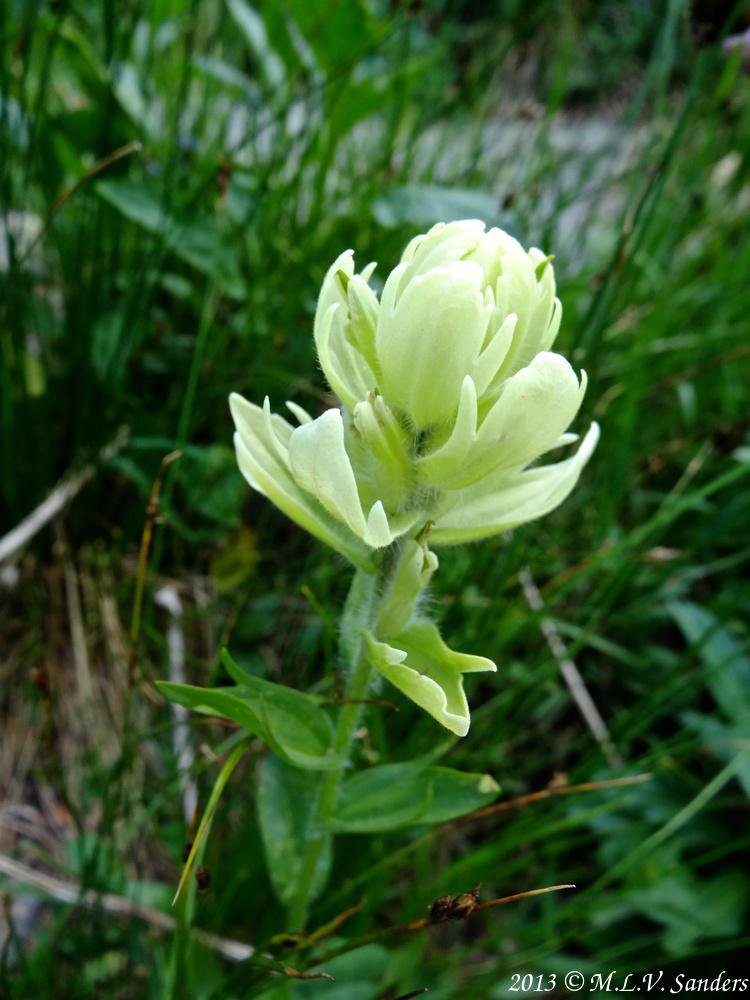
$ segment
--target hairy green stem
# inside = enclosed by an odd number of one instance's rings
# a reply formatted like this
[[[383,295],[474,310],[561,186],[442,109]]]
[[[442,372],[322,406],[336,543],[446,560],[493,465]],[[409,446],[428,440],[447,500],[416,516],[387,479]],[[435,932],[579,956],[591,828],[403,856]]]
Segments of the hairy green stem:
[[[363,630],[374,627],[382,574],[372,575],[358,570],[353,578],[341,621],[339,648],[342,662],[349,671],[344,694],[345,704],[341,707],[333,742],[333,749],[340,762],[338,767],[325,773],[320,780],[316,808],[295,898],[289,910],[289,929],[300,931],[304,929],[314,888],[317,870],[329,835],[326,828],[335,808],[342,776],[349,765],[351,744],[362,710],[361,700],[366,696],[371,677],[372,669],[364,653]]]

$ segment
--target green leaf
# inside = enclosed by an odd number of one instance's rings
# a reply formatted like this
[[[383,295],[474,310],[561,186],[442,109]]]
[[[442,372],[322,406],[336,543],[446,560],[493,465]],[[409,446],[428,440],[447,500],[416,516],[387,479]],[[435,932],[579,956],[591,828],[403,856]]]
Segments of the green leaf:
[[[745,873],[739,870],[726,872],[713,879],[697,881],[692,870],[680,867],[674,874],[628,894],[627,899],[636,911],[664,927],[664,946],[670,954],[681,957],[693,950],[699,941],[734,936],[740,932],[748,885]]]
[[[222,444],[184,447],[182,460],[176,468],[176,478],[190,507],[202,515],[206,520],[223,527],[236,527],[240,520],[240,509],[246,493],[246,488],[241,476],[237,475],[236,461],[233,450]]]
[[[272,741],[272,749],[294,766],[311,770],[332,769],[341,762],[331,749],[333,730],[329,717],[319,706],[318,699],[288,687],[255,677],[233,661],[227,650],[222,650],[221,658],[226,670],[242,691],[244,697],[255,700],[261,718]]]
[[[262,738],[263,730],[261,720],[255,707],[246,699],[242,697],[240,689],[235,687],[227,687],[211,689],[165,681],[157,681],[156,685],[168,699],[198,713],[227,719],[236,723],[252,734]]]
[[[262,16],[243,0],[227,0],[227,7],[250,49],[264,79],[270,89],[276,91],[285,84],[286,74],[283,62],[271,46]]]
[[[372,212],[377,222],[383,227],[392,227],[408,224],[428,226],[438,222],[448,222],[468,218],[481,218],[489,225],[500,225],[512,234],[515,227],[501,211],[498,198],[490,192],[433,185],[414,184],[398,187],[386,192],[375,199],[372,205]]]
[[[730,719],[745,722],[750,721],[750,659],[741,644],[721,621],[707,609],[687,601],[669,603],[668,609],[689,643],[695,647],[704,665],[706,683],[715,700]]]
[[[123,62],[117,68],[113,76],[113,92],[120,106],[136,125],[140,126],[146,135],[153,136],[157,134],[156,117],[153,106],[144,92],[143,81],[134,65],[129,62]]]
[[[747,745],[748,726],[739,723],[732,725],[719,718],[694,711],[686,711],[679,716],[685,726],[696,732],[700,738],[716,755],[720,760],[727,762],[735,756],[739,748]],[[737,778],[748,798],[750,798],[750,757],[738,768]]]
[[[384,970],[392,963],[392,954],[383,945],[369,944],[325,962],[322,968],[335,977],[335,982],[315,981],[295,986],[292,995],[293,1000],[369,1000],[382,994],[380,986]]]
[[[235,67],[218,57],[204,54],[198,54],[193,57],[193,64],[198,71],[226,88],[240,91],[252,106],[260,103],[261,97],[258,84]]]
[[[370,47],[377,37],[378,26],[371,17],[366,3],[361,0],[331,3],[324,7],[305,0],[289,0],[284,6],[285,13],[293,18],[300,32],[307,40],[322,68],[331,73],[333,79],[345,69],[354,64],[356,57]]]
[[[490,775],[460,772],[456,770],[414,762],[373,767],[354,775],[343,784],[331,826],[333,830],[356,833],[374,833],[412,825],[441,823],[487,805],[495,799],[500,788]]]
[[[165,212],[159,200],[147,185],[134,181],[121,179],[119,180],[103,180],[96,183],[95,188],[99,195],[126,218],[134,222],[150,233],[163,234],[176,225],[175,221]]]
[[[311,828],[318,790],[316,783],[298,769],[290,767],[277,757],[270,755],[262,761],[257,797],[258,816],[266,860],[273,888],[283,905],[290,905],[295,896],[308,842],[313,832]],[[313,896],[322,889],[329,875],[332,856],[330,836],[326,836],[325,845],[320,857],[313,885]]]
[[[427,768],[432,785],[432,803],[425,821],[431,823],[441,823],[483,807],[495,800],[500,792],[500,786],[490,774],[461,772],[457,770],[438,766]]]
[[[222,658],[230,674],[237,682],[237,686],[210,689],[162,681],[157,684],[166,697],[194,711],[231,720],[262,740],[277,754],[293,766],[306,770],[323,770],[335,768],[340,762],[331,749],[332,728],[329,718],[312,697],[288,688],[253,676],[240,669],[224,652]]]
[[[370,768],[351,777],[342,786],[334,816],[330,824],[334,830],[361,833],[370,833],[398,828],[415,824],[428,814],[430,789],[423,765],[415,763],[388,765]]]
[[[164,210],[160,197],[151,186],[141,182],[121,179],[99,181],[95,186],[98,194],[122,215],[148,232],[159,236],[176,257],[213,279],[233,298],[243,298],[244,286],[235,249],[235,242],[228,238],[218,225],[216,218],[199,219],[183,222]]]

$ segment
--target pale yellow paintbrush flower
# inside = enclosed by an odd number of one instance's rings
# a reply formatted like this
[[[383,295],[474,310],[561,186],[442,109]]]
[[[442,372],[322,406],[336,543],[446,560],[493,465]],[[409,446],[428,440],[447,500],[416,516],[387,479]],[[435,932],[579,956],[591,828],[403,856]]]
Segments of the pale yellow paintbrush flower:
[[[532,465],[541,455],[578,439],[567,431],[581,404],[586,385],[561,355],[550,352],[562,319],[551,260],[538,250],[525,251],[514,238],[475,219],[436,226],[411,241],[386,281],[379,301],[369,282],[374,264],[356,274],[351,250],[342,254],[325,274],[313,327],[318,356],[329,384],[343,404],[313,419],[296,404],[286,404],[299,422],[297,428],[271,412],[267,399],[262,409],[234,394],[230,399],[239,465],[248,482],[299,524],[368,572],[376,571],[376,552],[405,537],[398,566],[436,558],[415,540],[428,524],[430,546],[476,541],[541,517],[562,503],[574,487],[598,440],[598,425],[592,424],[573,456],[545,466]],[[436,627],[413,612],[420,576],[411,579],[416,591],[401,628],[393,629],[381,615],[377,634],[367,637],[371,656],[379,671],[453,731],[463,735],[468,729],[468,710],[461,682],[462,672],[495,669],[490,660],[452,652],[445,646]]]

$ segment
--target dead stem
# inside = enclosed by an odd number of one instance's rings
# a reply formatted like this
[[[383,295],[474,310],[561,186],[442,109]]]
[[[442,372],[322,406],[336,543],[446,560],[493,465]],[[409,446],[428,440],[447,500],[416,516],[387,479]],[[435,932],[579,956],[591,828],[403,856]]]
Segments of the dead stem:
[[[153,529],[159,514],[159,498],[165,472],[168,466],[181,457],[181,451],[176,450],[167,454],[162,460],[151,490],[146,510],[146,516],[140,544],[133,605],[130,627],[130,652],[128,668],[129,681],[131,686],[136,676],[138,643],[140,631],[143,597],[148,560],[153,534]]]
[[[130,432],[127,427],[121,427],[111,442],[101,449],[97,457],[97,461],[87,465],[79,472],[62,480],[42,502],[14,528],[0,539],[0,563],[10,559],[35,535],[65,508],[94,475],[97,470],[97,465],[106,462],[124,447],[129,440]]]
[[[604,789],[626,787],[652,780],[652,776],[649,772],[641,774],[612,779],[569,785],[551,785],[544,789],[487,806],[461,817],[447,822],[438,828],[434,832],[440,833],[490,815],[525,806],[551,797],[588,792]]]
[[[330,936],[334,933],[348,920],[359,911],[365,904],[367,900],[363,899],[342,912],[323,925],[315,931],[305,937],[305,944],[312,945]]]
[[[340,955],[372,943],[394,936],[418,932],[430,927],[436,926],[445,921],[427,916],[366,934],[339,947],[328,951],[314,960],[310,967],[331,961]],[[498,906],[536,896],[576,888],[571,884],[561,884],[529,890],[481,903],[476,902],[473,906],[455,912],[450,919],[455,921],[467,919],[478,911],[490,909]]]
[[[378,872],[388,869],[396,862],[405,857],[432,839],[461,826],[494,814],[505,812],[557,796],[590,792],[612,788],[626,787],[652,780],[652,775],[648,773],[571,785],[552,784],[544,789],[493,804],[444,823],[424,832],[405,845],[392,852],[388,857],[369,870],[365,875],[346,881],[335,896],[347,894]]]
[[[540,624],[541,631],[558,666],[571,695],[592,734],[598,743],[611,768],[622,767],[623,761],[615,746],[605,722],[587,687],[556,626],[551,617],[542,617]],[[526,567],[519,572],[518,579],[529,607],[537,614],[544,610],[544,601],[529,569]]]
[[[143,145],[138,141],[134,140],[115,150],[95,163],[87,170],[68,188],[57,197],[50,208],[39,231],[24,250],[19,260],[19,264],[24,264],[33,249],[45,235],[58,212],[66,203],[85,183],[98,175],[115,163],[141,150]]]
[[[34,887],[62,903],[100,909],[110,914],[144,921],[154,928],[169,933],[175,930],[177,923],[173,917],[127,898],[110,893],[99,894],[92,891],[84,891],[80,885],[74,882],[66,881],[36,870],[4,855],[0,855],[0,871],[10,879]],[[195,938],[230,961],[237,962],[245,961],[256,953],[253,946],[244,942],[225,938],[199,930],[192,930]]]

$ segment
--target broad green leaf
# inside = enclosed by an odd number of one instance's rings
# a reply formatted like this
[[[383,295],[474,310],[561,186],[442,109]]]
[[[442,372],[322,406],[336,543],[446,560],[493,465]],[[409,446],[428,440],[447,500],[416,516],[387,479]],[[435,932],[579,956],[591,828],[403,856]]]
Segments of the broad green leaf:
[[[212,689],[166,681],[157,681],[156,685],[168,699],[198,713],[227,719],[236,723],[253,735],[263,738],[262,723],[255,707],[249,701],[239,696],[240,689],[233,687],[216,688]]]
[[[274,890],[283,905],[289,905],[295,896],[307,845],[312,834],[313,813],[318,793],[317,783],[301,771],[286,764],[276,756],[268,755],[261,764],[257,800],[260,827],[267,865]],[[331,837],[327,835],[316,873],[313,889],[314,896],[322,889],[328,877],[331,863]]]
[[[227,0],[227,7],[250,49],[259,67],[265,82],[272,91],[276,91],[285,84],[286,74],[283,62],[271,47],[265,25],[261,15],[243,0]]]
[[[467,773],[444,767],[434,766],[427,769],[432,788],[432,802],[424,822],[433,823],[441,823],[483,807],[496,800],[501,788],[491,775],[478,773]]]
[[[334,816],[330,825],[335,830],[360,833],[370,833],[413,825],[426,817],[429,806],[430,789],[424,766],[417,763],[406,763],[374,767],[361,772],[348,779],[342,786]]]
[[[252,80],[238,69],[219,57],[201,54],[193,56],[193,64],[199,72],[228,88],[239,91],[254,105],[259,104],[261,99],[259,87],[256,82]]]
[[[723,719],[697,712],[687,711],[679,716],[686,727],[692,728],[720,760],[727,762],[733,758],[739,748],[747,745],[749,728],[747,724],[727,724]],[[738,768],[737,777],[746,794],[750,799],[750,757]]]
[[[329,717],[319,706],[317,699],[294,689],[253,676],[233,661],[227,650],[223,650],[221,656],[223,664],[245,698],[257,703],[259,716],[275,744],[272,748],[291,764],[304,769],[329,769],[338,765],[339,761],[331,749],[333,731]]]
[[[234,527],[240,522],[240,508],[246,492],[242,479],[237,474],[234,451],[223,444],[213,444],[200,447],[195,446],[183,449],[182,460],[176,468],[176,476],[189,506],[208,520],[224,527]]]
[[[226,238],[215,218],[198,219],[185,222],[166,212],[156,191],[145,183],[122,179],[99,181],[95,186],[98,194],[125,217],[149,232],[159,236],[177,257],[202,273],[211,277],[233,298],[242,298],[245,292],[233,241]]]
[[[629,893],[627,899],[634,909],[664,927],[664,946],[669,953],[680,957],[690,953],[698,942],[724,937],[731,938],[740,932],[748,889],[747,875],[739,870],[726,872],[713,879],[696,880],[694,872],[681,866],[673,874]]]
[[[134,181],[122,179],[118,180],[103,180],[96,183],[95,187],[98,194],[124,216],[137,224],[150,233],[166,235],[170,228],[176,228],[176,222],[165,212],[156,196],[147,185]]]
[[[468,218],[482,218],[489,225],[500,225],[512,234],[514,227],[500,210],[498,198],[492,192],[428,185],[415,184],[398,187],[386,192],[375,199],[372,205],[373,214],[377,222],[384,227],[394,227],[406,224],[428,226],[438,222],[448,222]]]
[[[168,682],[158,682],[159,689],[171,700],[199,713],[229,719],[262,740],[276,753],[293,766],[307,770],[325,770],[338,766],[338,759],[331,750],[332,728],[329,718],[313,699],[299,692],[247,674],[232,663],[231,676],[239,682],[237,686],[210,689]],[[224,662],[230,662],[226,656]]]
[[[347,87],[338,92],[330,110],[329,118],[333,134],[339,139],[347,133],[359,122],[381,111],[384,103],[389,97],[396,78],[395,72],[391,77],[382,73],[349,82]]]
[[[113,81],[113,91],[121,107],[134,123],[142,128],[145,134],[153,137],[158,133],[157,116],[142,87],[142,81],[135,66],[129,62],[124,62],[117,67]]]
[[[322,68],[331,73],[333,79],[354,64],[357,55],[371,46],[381,28],[374,22],[369,13],[368,5],[361,0],[349,0],[322,5],[303,0],[289,0],[284,6],[286,14],[294,19],[298,29],[307,40]]]
[[[487,805],[495,799],[500,788],[490,775],[460,772],[456,770],[414,762],[374,767],[361,772],[348,779],[342,786],[335,814],[331,823],[332,828],[339,831],[362,833],[385,831],[412,825],[441,823]]]
[[[715,700],[731,720],[750,722],[750,658],[742,645],[719,619],[707,609],[687,601],[671,602],[667,608],[689,643],[694,646],[704,665],[706,683]]]
[[[392,955],[384,946],[376,944],[369,944],[325,962],[321,967],[335,977],[335,982],[331,983],[323,980],[306,983],[294,983],[292,989],[292,1000],[369,1000],[383,994],[378,986],[381,982],[384,969],[388,968]]]

